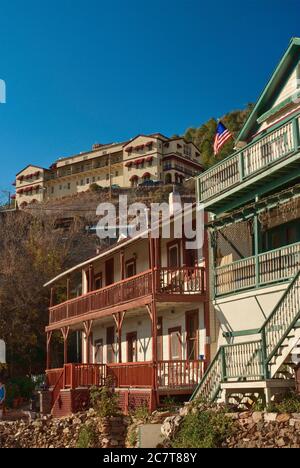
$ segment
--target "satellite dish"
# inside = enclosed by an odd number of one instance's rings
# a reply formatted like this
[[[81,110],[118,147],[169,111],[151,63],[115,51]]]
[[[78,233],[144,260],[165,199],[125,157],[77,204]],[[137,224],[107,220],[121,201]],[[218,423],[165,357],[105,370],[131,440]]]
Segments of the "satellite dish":
[[[6,346],[4,341],[2,340],[0,340],[0,364],[6,364]]]

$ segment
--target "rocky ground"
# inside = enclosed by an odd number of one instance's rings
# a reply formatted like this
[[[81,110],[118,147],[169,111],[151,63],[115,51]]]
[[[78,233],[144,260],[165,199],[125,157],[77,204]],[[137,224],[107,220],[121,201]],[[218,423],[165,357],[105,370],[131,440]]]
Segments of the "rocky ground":
[[[91,447],[100,448],[116,448],[135,447],[137,443],[139,426],[145,423],[156,424],[162,424],[167,417],[171,417],[174,413],[169,411],[156,411],[145,421],[133,416],[129,417],[118,416],[101,420],[93,409],[62,419],[54,419],[50,416],[37,417],[36,419],[29,419],[32,415],[28,412],[20,412],[15,414],[11,412],[8,416],[9,421],[0,422],[0,448],[77,448],[79,437],[82,428],[91,428],[95,436]]]
[[[98,448],[119,448],[136,446],[139,426],[146,423],[133,417],[127,418],[122,416],[100,420],[92,408],[87,412],[78,414],[71,417],[60,419],[54,419],[50,416],[29,420],[29,414],[22,420],[0,422],[0,448],[77,448],[79,435],[83,427],[92,429],[96,435],[92,446]],[[300,448],[300,413],[274,413],[245,411],[226,413],[226,417],[232,420],[232,429],[231,436],[221,445],[226,448]],[[189,411],[196,411],[191,406],[187,405],[175,412],[154,412],[147,422],[151,424],[162,424],[162,432],[166,440],[164,447],[170,446],[170,442],[178,430],[185,417]]]
[[[96,435],[96,439],[93,445],[100,448],[119,447],[124,447],[125,443],[127,420],[121,416],[112,418],[105,420],[100,420],[93,409],[87,412],[78,414],[71,417],[60,419],[54,419],[50,416],[46,416],[32,420],[25,419],[11,422],[7,421],[0,423],[0,448],[75,448],[78,444],[79,433],[83,427],[92,427]]]
[[[274,413],[252,412],[245,412],[229,414],[227,416],[233,419],[233,435],[224,443],[224,447],[231,448],[300,448],[300,413],[289,414],[285,413],[281,414]]]
[[[232,420],[232,434],[221,446],[225,448],[300,448],[300,413],[276,413],[244,411],[245,412],[238,412],[226,413],[226,417]],[[165,438],[165,447],[170,446],[172,440],[177,433],[185,417],[189,411],[201,411],[201,409],[197,409],[187,404],[184,408],[181,408],[177,415],[166,418],[162,427],[162,432]],[[219,409],[214,408],[215,412]]]

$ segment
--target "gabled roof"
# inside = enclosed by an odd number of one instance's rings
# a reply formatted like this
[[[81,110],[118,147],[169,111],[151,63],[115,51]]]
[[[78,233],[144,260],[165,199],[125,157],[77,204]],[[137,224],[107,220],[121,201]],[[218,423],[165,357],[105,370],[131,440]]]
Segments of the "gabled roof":
[[[251,136],[256,133],[258,126],[257,119],[271,108],[278,95],[298,61],[300,57],[300,38],[294,36],[291,40],[288,48],[275,70],[259,98],[254,108],[239,134],[237,138],[237,142],[242,141],[248,141]]]
[[[43,167],[32,164],[30,164],[28,165],[16,174],[16,177],[23,172],[28,168],[31,167],[45,171],[49,171],[50,170]]]

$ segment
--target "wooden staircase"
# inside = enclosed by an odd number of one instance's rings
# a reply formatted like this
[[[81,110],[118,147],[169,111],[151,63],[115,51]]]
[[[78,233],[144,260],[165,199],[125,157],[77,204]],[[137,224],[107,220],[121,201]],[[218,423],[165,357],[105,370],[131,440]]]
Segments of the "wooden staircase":
[[[291,378],[294,365],[291,352],[299,347],[300,339],[300,329],[299,325],[300,313],[300,269],[276,306],[259,331],[260,338],[258,341],[221,346],[190,400],[198,398],[208,401],[217,401],[221,394],[222,384],[236,388],[237,382],[250,382],[255,388],[255,382],[268,381],[272,379],[286,379]]]

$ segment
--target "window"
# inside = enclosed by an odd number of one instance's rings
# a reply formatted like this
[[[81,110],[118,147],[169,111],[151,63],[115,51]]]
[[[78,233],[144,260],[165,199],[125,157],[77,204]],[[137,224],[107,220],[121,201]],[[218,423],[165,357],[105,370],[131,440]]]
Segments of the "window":
[[[188,157],[191,157],[191,153],[192,154],[190,145],[185,144],[184,147],[184,155]]]
[[[109,174],[106,174],[106,180],[108,181],[110,178]]]
[[[94,176],[92,179],[93,184],[94,182],[95,184],[96,179]]]
[[[265,232],[263,242],[265,251],[273,250],[281,247],[293,244],[300,241],[300,225],[299,220],[295,220],[273,228]]]
[[[86,180],[86,184],[89,184],[90,183],[90,179],[88,177]]]
[[[85,185],[84,184],[84,180],[81,180],[81,186]]]
[[[71,183],[68,183],[67,186],[68,190],[72,189],[71,188]]]
[[[119,173],[117,170],[115,173],[115,177],[118,177]]]
[[[62,185],[60,185],[59,188],[59,190],[62,190]]]
[[[94,279],[94,286],[95,290],[103,289],[102,288],[102,273],[100,273],[96,275]]]
[[[51,187],[51,194],[54,194],[54,187]]]
[[[180,246],[179,242],[176,241],[169,244],[168,245],[168,267],[171,268],[176,268],[180,266]]]
[[[135,259],[131,259],[126,262],[125,267],[126,278],[128,278],[132,277],[136,275],[136,261]]]

